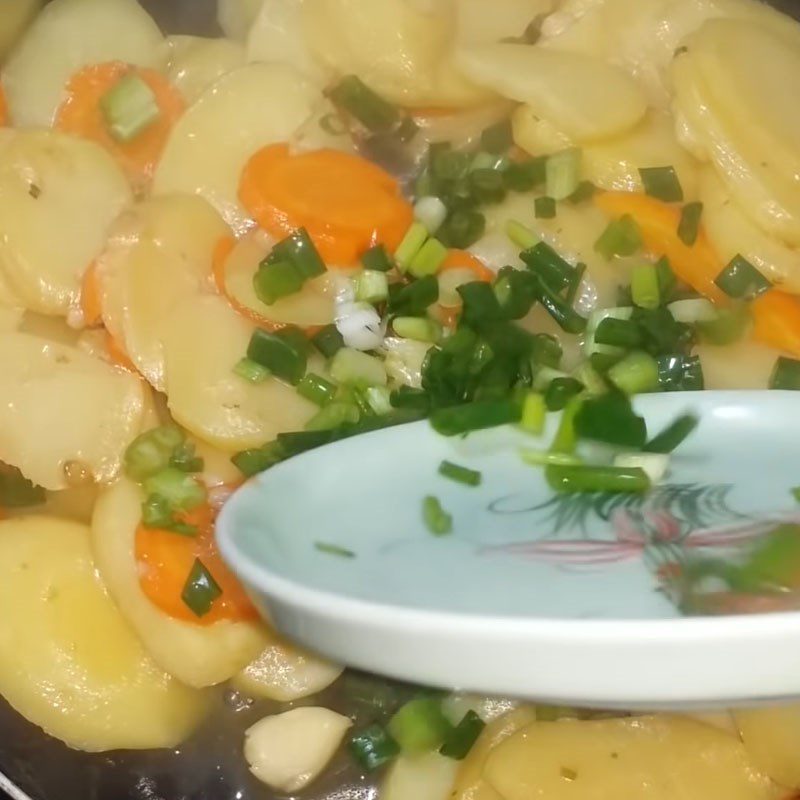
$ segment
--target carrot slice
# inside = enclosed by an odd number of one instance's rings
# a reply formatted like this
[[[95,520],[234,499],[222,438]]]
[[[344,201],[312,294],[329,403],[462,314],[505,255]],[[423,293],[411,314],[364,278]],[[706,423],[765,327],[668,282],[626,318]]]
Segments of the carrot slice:
[[[645,248],[654,256],[667,258],[673,271],[678,278],[714,302],[721,304],[727,303],[727,298],[714,282],[724,267],[702,230],[694,245],[689,247],[677,235],[681,212],[680,208],[663,202],[643,194],[620,192],[609,192],[596,194],[594,200],[598,207],[615,220],[630,214],[641,230]]]
[[[751,304],[753,319],[753,337],[761,343],[789,353],[795,357],[800,359],[800,298],[773,289],[757,298]]]
[[[481,260],[467,251],[454,249],[449,251],[447,256],[438,273],[439,291],[439,300],[437,317],[444,326],[450,328],[455,328],[461,311],[462,302],[456,288],[466,283],[478,281],[491,282],[496,277],[494,272],[483,264]]]
[[[185,103],[180,93],[167,79],[155,70],[133,67],[121,62],[107,62],[86,67],[74,75],[67,84],[65,98],[56,114],[55,127],[60,130],[96,141],[108,150],[117,160],[135,187],[141,188],[150,180],[164,148],[172,127],[185,110]],[[161,113],[159,118],[130,142],[118,142],[109,132],[100,105],[101,98],[118,83],[120,79],[133,72],[146,83],[153,92]]]
[[[378,242],[393,250],[398,246],[413,220],[413,209],[402,196],[398,182],[382,169],[357,156],[331,149],[292,154],[284,143],[265,147],[253,156],[244,168],[239,187],[240,201],[261,226],[277,238],[287,235],[300,226],[307,229],[325,261],[334,265],[347,266],[354,263],[361,254]]]
[[[138,370],[129,357],[126,351],[118,341],[110,332],[106,331],[105,336],[105,344],[106,352],[110,361],[114,364],[134,373],[138,374]]]
[[[95,327],[102,324],[102,309],[100,284],[96,262],[92,262],[83,275],[80,296],[80,307],[82,312],[84,325],[88,327]]]
[[[241,621],[256,619],[258,614],[238,580],[221,559],[214,538],[215,511],[208,505],[184,516],[184,521],[199,526],[198,536],[185,536],[166,530],[139,527],[136,533],[135,554],[139,567],[140,585],[146,596],[160,609],[171,617],[205,626],[222,620]],[[183,601],[181,595],[196,558],[200,560],[222,590],[221,595],[214,602],[208,614],[198,618]]]
[[[496,276],[494,272],[489,268],[477,257],[468,251],[457,249],[450,249],[439,271],[440,274],[450,270],[459,269],[463,269],[471,271],[474,276],[473,280],[488,282],[493,281]]]

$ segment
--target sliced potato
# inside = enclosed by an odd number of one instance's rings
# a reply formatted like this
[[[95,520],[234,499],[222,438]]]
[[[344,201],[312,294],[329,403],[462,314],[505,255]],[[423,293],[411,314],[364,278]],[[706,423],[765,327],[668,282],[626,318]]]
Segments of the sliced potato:
[[[3,6],[2,16],[0,18],[0,60],[4,59],[43,5],[43,0],[6,0]]]
[[[460,46],[491,42],[499,42],[503,40],[522,36],[530,24],[550,12],[556,4],[554,0],[495,0],[491,3],[487,3],[483,0],[458,0],[455,4],[456,9],[457,41]]]
[[[207,709],[205,694],[179,684],[154,664],[108,594],[94,569],[87,526],[47,517],[30,517],[0,522],[0,606],[13,612],[0,616],[0,694],[24,717],[74,748],[91,751],[176,747],[193,729]]]
[[[750,763],[747,753],[739,739],[707,725],[685,718],[664,715],[591,721],[563,720],[556,722],[535,722],[500,744],[488,757],[484,773],[485,780],[506,800],[528,800],[532,797],[546,797],[553,800],[580,797],[586,800],[615,800],[634,797],[638,800],[673,800],[678,797],[695,800],[767,800],[778,797],[776,787]]]
[[[56,132],[28,131],[18,133],[0,152],[0,269],[13,290],[29,309],[47,314],[66,314],[70,306],[77,302],[83,273],[102,248],[110,223],[131,200],[131,192],[127,180],[110,155],[94,143]]]
[[[239,315],[220,297],[212,296],[190,298],[177,307],[163,328],[169,408],[175,420],[196,436],[225,451],[232,452],[261,445],[283,432],[302,429],[318,409],[298,395],[294,388],[275,379],[255,385],[233,374],[234,365],[245,355],[254,326]],[[200,352],[203,358],[193,357]]]
[[[1,269],[0,271],[0,332],[13,330],[18,327],[25,309],[23,304],[19,297],[14,293],[5,277]]]
[[[225,35],[233,39],[244,41],[251,26],[265,0],[217,0],[217,13],[218,21]]]
[[[500,43],[474,46],[462,49],[456,58],[460,68],[474,81],[510,99],[527,104],[537,116],[546,120],[580,143],[622,134],[641,121],[647,110],[646,98],[633,78],[619,68],[599,59],[519,44]]]
[[[165,390],[163,346],[161,336],[161,326],[178,302],[205,289],[210,290],[213,252],[220,239],[230,235],[230,230],[212,206],[199,196],[176,194],[154,197],[126,210],[113,226],[105,251],[96,264],[104,322],[137,368],[159,392]]]
[[[223,75],[244,65],[246,61],[244,48],[239,42],[222,38],[207,38],[183,35],[177,35],[168,38],[169,52],[168,77],[181,92],[188,103],[193,103],[200,95]]]
[[[74,348],[22,333],[0,333],[0,432],[0,460],[17,467],[32,481],[50,490],[59,490],[69,486],[64,467],[74,461],[85,468],[97,482],[111,481],[118,474],[124,450],[141,429],[144,401],[142,382],[128,372],[92,358]]]
[[[178,193],[199,194],[209,201],[238,234],[245,232],[250,223],[247,215],[237,199],[240,174],[248,159],[262,147],[275,142],[287,140],[311,113],[316,95],[310,84],[290,67],[272,64],[250,64],[223,76],[189,108],[173,130],[155,175],[153,194]]]
[[[762,770],[778,783],[792,789],[800,788],[800,765],[796,756],[796,744],[800,735],[800,703],[775,707],[755,708],[735,712],[734,716],[746,750],[756,767]]]
[[[386,776],[381,789],[380,800],[450,800],[456,773],[459,762],[441,755],[437,751],[416,757],[401,756],[393,764]]]
[[[140,522],[142,497],[139,487],[124,479],[101,494],[96,505],[92,525],[92,545],[98,570],[121,612],[139,636],[152,657],[160,667],[187,685],[197,687],[213,685],[229,679],[253,659],[263,648],[267,640],[261,624],[221,621],[209,626],[197,625],[170,617],[151,603],[140,587],[135,551],[135,533]]]
[[[21,127],[49,127],[62,100],[64,89],[70,77],[84,66],[109,61],[120,61],[144,67],[161,67],[166,56],[163,38],[156,24],[135,0],[53,0],[40,13],[4,66],[2,78],[13,123]]]

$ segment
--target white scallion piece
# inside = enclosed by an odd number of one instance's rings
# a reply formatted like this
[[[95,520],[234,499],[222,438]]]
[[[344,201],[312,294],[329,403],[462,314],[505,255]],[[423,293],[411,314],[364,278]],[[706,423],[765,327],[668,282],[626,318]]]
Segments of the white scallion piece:
[[[626,468],[640,468],[646,473],[653,485],[657,484],[661,482],[665,476],[669,468],[670,456],[665,454],[651,453],[630,452],[617,454],[614,459],[614,466]]]

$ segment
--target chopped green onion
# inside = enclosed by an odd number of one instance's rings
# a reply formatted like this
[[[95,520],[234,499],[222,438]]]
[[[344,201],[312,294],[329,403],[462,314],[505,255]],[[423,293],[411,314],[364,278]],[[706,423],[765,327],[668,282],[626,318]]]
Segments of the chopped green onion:
[[[359,275],[356,281],[356,300],[360,302],[366,302],[372,304],[376,304],[385,301],[388,297],[388,282],[386,274],[381,271],[363,270]]]
[[[307,280],[326,273],[326,267],[313,241],[305,228],[299,228],[287,237],[276,244],[273,248],[267,260],[268,262],[285,261],[293,264],[300,275]]]
[[[584,353],[588,356],[597,353],[622,354],[621,350],[617,347],[599,344],[596,340],[596,334],[601,324],[607,319],[626,321],[631,319],[634,309],[629,307],[621,307],[602,309],[591,313],[587,323]]]
[[[387,385],[387,374],[382,360],[367,353],[349,348],[343,348],[336,353],[330,365],[330,373],[332,378],[340,384],[360,386]]]
[[[434,343],[438,342],[442,334],[442,328],[440,324],[433,320],[427,318],[415,317],[395,317],[392,322],[392,326],[396,334],[401,337],[418,341]]]
[[[127,448],[124,458],[124,464],[126,475],[135,481],[140,482],[168,467],[170,458],[174,450],[185,441],[185,436],[178,428],[172,425],[154,428],[139,435]]]
[[[644,352],[632,352],[608,370],[607,377],[616,387],[627,394],[635,394],[656,391],[659,387],[659,364],[652,356]]]
[[[252,335],[247,352],[248,358],[266,368],[274,375],[295,385],[301,380],[305,373],[307,364],[307,342],[299,330],[287,328],[276,332],[269,332],[263,329],[257,329]]]
[[[21,508],[39,505],[46,501],[46,493],[44,489],[25,478],[19,469],[0,463],[0,507],[11,508]]]
[[[331,543],[319,541],[314,543],[314,548],[318,551],[326,554],[349,559],[355,558],[356,554],[353,551],[338,545]]]
[[[511,241],[518,247],[524,250],[529,250],[539,243],[539,239],[533,231],[521,223],[515,220],[509,220],[506,224],[506,234]]]
[[[430,145],[428,155],[429,167],[432,178],[436,181],[444,183],[456,182],[467,174],[469,168],[471,157],[469,153],[453,149],[451,144],[444,142],[437,142]]]
[[[436,536],[442,536],[452,533],[452,516],[443,509],[439,500],[433,496],[427,496],[423,499],[422,510],[422,516],[426,526],[431,533]]]
[[[419,253],[423,246],[429,238],[429,233],[426,227],[420,222],[415,222],[409,228],[394,255],[394,259],[401,271],[405,272],[408,270],[415,256]]]
[[[196,455],[196,447],[194,443],[185,441],[174,449],[169,460],[169,466],[187,473],[198,473],[203,471],[204,467],[204,460]]]
[[[559,367],[562,358],[563,352],[561,345],[557,338],[549,334],[540,333],[533,336],[531,355],[533,360],[537,365],[550,367],[555,369]]]
[[[577,466],[549,466],[544,470],[549,487],[558,493],[583,493],[592,492],[615,493],[644,493],[650,489],[651,484],[647,474],[640,468],[628,468],[609,466],[594,466],[581,465]]]
[[[542,156],[520,162],[512,162],[506,169],[503,174],[506,187],[510,190],[518,192],[528,192],[541,185],[545,182],[547,157]]]
[[[663,167],[643,168],[639,170],[645,193],[650,196],[669,203],[674,202],[683,202],[684,194],[676,172],[672,166]]]
[[[551,197],[546,196],[536,197],[534,202],[535,216],[538,219],[553,219],[556,215],[556,201]]]
[[[462,321],[477,328],[483,328],[489,323],[502,321],[504,317],[504,313],[493,287],[483,281],[473,281],[459,286],[456,291],[461,298],[463,305],[461,317]]]
[[[234,366],[233,373],[242,378],[250,383],[257,384],[265,382],[271,375],[270,371],[263,366],[248,358],[243,358]]]
[[[507,161],[505,156],[501,156],[484,151],[479,151],[472,159],[469,168],[470,173],[477,170],[487,169],[501,171],[505,169],[508,165]]]
[[[574,453],[577,446],[578,436],[575,424],[575,420],[582,407],[584,401],[581,396],[575,396],[567,405],[562,413],[561,419],[555,436],[550,448],[550,452],[565,455],[570,455]]]
[[[100,99],[99,106],[109,132],[114,139],[123,143],[130,142],[160,118],[161,114],[155,93],[141,77],[133,72],[124,76],[108,91]]]
[[[152,528],[167,528],[173,523],[174,519],[172,508],[166,498],[157,495],[151,494],[142,502],[141,511],[142,523],[145,527]]]
[[[209,613],[214,603],[222,594],[222,589],[204,565],[200,559],[195,559],[193,566],[182,591],[181,597],[186,606],[199,618]]]
[[[593,335],[595,344],[628,350],[641,346],[642,342],[642,334],[637,324],[629,319],[621,319],[612,316],[608,316],[601,320]]]
[[[630,256],[639,251],[643,243],[641,232],[637,223],[631,215],[626,214],[617,220],[610,222],[595,244],[593,248],[607,260],[611,260],[614,256]]]
[[[286,458],[287,454],[277,441],[272,441],[261,447],[242,451],[232,456],[231,461],[245,477],[251,477],[268,469]]]
[[[397,127],[393,132],[393,137],[402,144],[406,144],[412,141],[417,135],[420,129],[415,120],[409,116],[405,116]]]
[[[538,289],[537,298],[542,305],[549,314],[566,333],[579,334],[585,330],[587,323],[586,318],[580,316],[568,302],[552,292],[544,282],[540,280]]]
[[[393,716],[387,726],[388,731],[404,753],[412,755],[425,753],[438,748],[451,731],[452,727],[442,712],[440,701],[435,698],[422,696],[411,700],[403,705]]]
[[[328,95],[335,104],[345,110],[370,131],[376,133],[384,133],[392,131],[400,121],[400,113],[395,107],[377,94],[355,75],[350,75],[341,79],[338,84],[328,91]]]
[[[696,242],[699,234],[700,226],[700,222],[703,210],[703,202],[693,202],[685,205],[682,209],[681,216],[677,232],[678,236],[683,243],[691,248]]]
[[[713,304],[705,298],[690,298],[686,299],[674,301],[666,307],[676,321],[687,324],[707,323],[715,321],[718,315],[717,310]]]
[[[639,450],[645,445],[647,434],[645,420],[634,411],[628,398],[623,394],[615,392],[585,399],[575,416],[574,423],[577,436],[581,439],[589,439],[628,449]]]
[[[311,339],[311,342],[318,351],[326,358],[330,359],[335,355],[338,350],[344,347],[344,339],[334,324],[329,324],[316,333]]]
[[[525,463],[532,466],[575,466],[583,464],[582,460],[576,456],[570,454],[550,451],[540,451],[527,448],[520,449],[520,456]]]
[[[671,297],[675,290],[677,283],[677,279],[667,259],[663,257],[656,262],[655,266],[659,283],[659,292],[663,303]]]
[[[397,743],[382,726],[376,723],[360,731],[351,738],[349,744],[349,750],[355,761],[367,772],[372,772],[398,756],[400,752],[400,747]]]
[[[444,262],[447,256],[447,249],[441,242],[434,238],[430,238],[423,245],[412,259],[408,265],[408,272],[416,278],[421,278],[429,275],[433,275],[437,272]]]
[[[596,368],[592,362],[582,362],[574,371],[573,377],[580,381],[583,386],[586,393],[591,396],[597,396],[605,394],[608,391],[609,387],[603,376],[598,370],[602,369],[606,370],[616,362],[616,358],[613,363],[608,364],[603,367]]]
[[[204,485],[191,475],[173,467],[168,467],[144,479],[144,489],[150,495],[157,495],[165,499],[172,511],[190,511],[202,505],[206,500],[207,494]]]
[[[512,320],[521,319],[527,315],[535,301],[535,284],[530,281],[528,276],[522,271],[510,266],[505,266],[499,271],[492,287],[496,299],[505,318]]]
[[[779,357],[776,361],[769,382],[769,388],[773,390],[791,390],[796,391],[800,390],[800,361],[786,357]]]
[[[746,303],[740,303],[724,308],[715,309],[715,317],[707,322],[698,322],[697,327],[702,339],[718,346],[730,345],[742,338],[750,322],[749,310]]]
[[[365,270],[381,272],[389,272],[394,266],[393,261],[382,244],[378,244],[366,251],[361,257],[361,263]]]
[[[513,145],[513,136],[511,123],[510,119],[505,119],[492,125],[484,130],[481,135],[481,145],[483,149],[491,153],[504,153]]]
[[[520,255],[521,260],[525,263],[528,268],[539,276],[549,288],[558,293],[569,287],[573,281],[575,268],[564,259],[549,245],[544,242],[539,242],[535,245],[523,251]]]
[[[271,305],[283,298],[295,294],[301,290],[306,278],[292,262],[280,260],[273,261],[265,260],[253,275],[253,288],[258,299],[266,305]]]
[[[427,230],[431,235],[435,234],[445,221],[448,211],[447,207],[438,197],[432,196],[421,197],[415,204],[414,209],[414,216],[416,220],[424,225]]]
[[[446,436],[453,436],[502,425],[519,422],[521,417],[521,410],[517,404],[509,400],[489,400],[477,401],[459,406],[438,409],[432,413],[430,418],[433,428],[439,433]]]
[[[564,409],[572,398],[580,394],[584,388],[582,383],[574,378],[566,376],[554,378],[547,387],[545,394],[545,403],[548,411],[560,411]]]
[[[405,386],[401,386],[391,394],[391,403],[393,408],[404,409],[414,409],[426,412],[430,409],[431,401],[429,395],[423,390]]]
[[[335,396],[337,388],[334,384],[322,377],[314,373],[309,373],[296,385],[297,393],[304,398],[321,407],[327,405]]]
[[[483,236],[486,226],[486,217],[478,211],[470,209],[460,209],[452,212],[439,231],[439,238],[450,247],[458,249],[466,249],[475,243]]]
[[[677,418],[651,440],[644,445],[643,451],[649,453],[670,454],[699,426],[699,418],[693,414],[686,414]]]
[[[698,391],[704,389],[704,377],[701,362],[699,356],[673,355],[671,356],[663,356],[657,359],[659,367],[659,383],[662,391]]]
[[[546,420],[547,407],[544,396],[536,392],[528,392],[525,396],[522,409],[522,414],[520,422],[520,427],[524,430],[535,435],[539,435],[544,431]]]
[[[645,472],[651,484],[659,484],[666,474],[669,467],[670,460],[668,455],[656,453],[637,452],[635,453],[622,453],[618,454],[614,457],[613,466],[623,468],[636,469],[640,469]]]
[[[390,285],[388,308],[390,313],[398,315],[416,315],[425,313],[429,306],[433,305],[439,299],[439,283],[435,276],[429,275],[405,285],[399,284]]]
[[[353,403],[338,401],[332,401],[319,410],[305,425],[306,431],[318,431],[333,430],[347,424],[356,424],[361,418],[358,406]]]
[[[480,485],[482,480],[482,476],[480,472],[459,465],[445,460],[441,462],[438,471],[440,475],[454,481],[465,485],[474,487]]]
[[[364,391],[364,396],[370,409],[375,415],[386,415],[392,412],[391,393],[387,387],[381,386],[369,386]]]
[[[597,191],[597,188],[591,181],[585,180],[579,183],[575,190],[567,199],[568,202],[572,204],[578,204],[586,201],[592,198]]]
[[[439,751],[441,755],[454,760],[463,760],[469,753],[485,727],[485,723],[475,711],[469,710],[457,725],[447,735]]]
[[[772,288],[770,281],[754,266],[741,255],[736,255],[719,276],[715,279],[715,283],[725,294],[734,299],[741,299],[752,300]]]
[[[545,168],[546,176],[546,194],[556,200],[564,200],[574,193],[580,183],[580,175],[582,154],[580,149],[572,148],[550,155],[547,159]]]
[[[631,278],[631,292],[633,301],[636,306],[647,309],[657,309],[661,303],[660,290],[658,275],[655,265],[645,263],[634,267]]]
[[[483,204],[498,203],[502,201],[506,193],[505,181],[502,173],[490,168],[484,168],[471,171],[468,178],[468,183],[471,194],[477,202]]]

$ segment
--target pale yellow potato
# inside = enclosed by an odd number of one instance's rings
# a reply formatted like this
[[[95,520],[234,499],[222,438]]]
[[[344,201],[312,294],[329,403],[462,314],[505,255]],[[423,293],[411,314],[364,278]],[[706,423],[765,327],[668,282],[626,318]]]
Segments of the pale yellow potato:
[[[121,613],[137,633],[152,658],[164,670],[188,686],[203,687],[218,684],[230,678],[251,661],[263,648],[267,640],[264,628],[260,623],[220,621],[208,626],[197,625],[171,617],[160,610],[149,600],[140,587],[135,551],[135,534],[141,518],[142,494],[140,488],[125,478],[101,494],[96,505],[92,523],[92,543],[95,561],[100,574]]]
[[[687,718],[662,715],[591,721],[565,720],[554,722],[535,722],[504,741],[488,755],[483,778],[506,800],[530,800],[533,796],[557,800],[579,797],[583,800],[618,800],[623,797],[644,800],[771,800],[780,794],[769,778],[754,767],[740,741],[729,734]]]
[[[158,68],[163,65],[166,55],[164,40],[156,24],[135,0],[52,0],[36,18],[3,67],[2,79],[13,124],[22,127],[49,127],[64,96],[64,89],[70,77],[87,65],[111,61],[121,61],[140,66]]]
[[[169,52],[169,60],[167,74],[172,83],[178,88],[188,103],[193,103],[200,95],[223,75],[246,64],[245,51],[241,43],[230,39],[220,38],[208,38],[184,35],[176,35],[168,38]]]
[[[800,764],[796,756],[796,744],[800,735],[800,704],[795,703],[788,705],[743,710],[734,712],[734,717],[747,752],[754,765],[780,784],[792,789],[800,788]]]
[[[96,263],[104,322],[142,375],[159,391],[166,391],[164,355],[161,328],[177,303],[202,291],[211,291],[212,281],[211,275],[214,250],[221,238],[231,235],[230,229],[211,205],[197,195],[175,194],[153,197],[127,209],[112,227],[105,251]]]
[[[235,70],[223,76],[192,105],[174,127],[154,177],[153,194],[180,193],[199,194],[212,204],[238,235],[244,233],[252,224],[238,200],[238,189],[242,169],[253,154],[269,144],[287,140],[310,114],[318,96],[309,83],[293,69],[284,65],[254,63]]]
[[[459,762],[441,755],[436,751],[419,756],[401,756],[394,761],[383,782],[380,793],[381,800],[450,800]]]
[[[191,440],[195,445],[196,455],[204,460],[204,468],[202,474],[202,481],[210,489],[238,486],[242,477],[241,473],[232,462],[230,453],[224,452],[199,439],[193,438]]]
[[[24,131],[17,134],[0,152],[0,270],[13,291],[29,309],[45,314],[66,315],[71,305],[77,303],[83,273],[102,248],[110,223],[131,200],[131,191],[124,175],[109,154],[97,144],[57,132],[43,131]]]
[[[21,715],[73,748],[90,751],[175,747],[190,734],[207,709],[206,694],[179,684],[153,662],[105,589],[94,568],[87,526],[43,516],[0,522],[0,605],[9,612],[0,616],[0,693]]]
[[[336,681],[342,673],[343,668],[301,649],[273,633],[268,644],[255,660],[250,663],[233,678],[232,683],[235,688],[252,697],[264,698],[280,702],[291,702],[319,693]]]
[[[505,97],[528,105],[537,116],[551,123],[568,136],[581,143],[623,134],[641,121],[647,110],[646,98],[634,79],[621,69],[601,59],[520,44],[499,43],[474,46],[460,50],[456,62],[469,78]]]
[[[219,24],[226,36],[238,40],[244,41],[251,25],[255,19],[265,0],[217,0],[217,16]]]
[[[25,309],[21,300],[12,289],[5,277],[3,272],[0,269],[0,331],[7,331],[16,329],[19,325]]]
[[[0,460],[19,468],[27,478],[52,491],[68,487],[64,467],[72,461],[81,464],[98,483],[112,481],[119,472],[124,449],[140,431],[145,400],[141,381],[130,373],[88,356],[77,349],[26,334],[13,332],[0,334],[0,446]]]
[[[484,0],[455,0],[456,19],[456,38],[459,46],[501,41],[507,39],[522,36],[530,24],[552,11],[556,4],[555,0],[494,0],[490,4]]]
[[[450,2],[431,2],[421,8],[406,0],[315,0],[303,5],[306,36],[313,53],[322,64],[338,75],[356,74],[385,99],[406,106],[439,106],[456,108],[475,105],[488,99],[493,94],[477,86],[462,75],[452,60],[455,29],[454,9]]]
[[[221,297],[213,295],[188,299],[176,307],[163,329],[169,409],[175,420],[196,436],[227,452],[233,452],[262,445],[282,432],[301,430],[318,409],[308,401],[301,398],[293,387],[273,378],[255,385],[234,374],[233,367],[244,357],[255,326],[236,313]]]
[[[0,60],[4,59],[9,52],[16,43],[42,6],[44,0],[5,0],[0,17]]]
[[[731,345],[718,346],[701,342],[694,350],[701,360],[705,381],[705,388],[712,390],[729,390],[742,389],[763,390],[768,388],[770,376],[780,352],[763,344],[753,341],[748,335],[743,340]]]
[[[779,240],[766,234],[744,212],[713,170],[705,169],[701,177],[700,186],[700,198],[704,204],[702,222],[708,238],[722,261],[726,264],[737,255],[743,256],[774,283],[793,293],[800,293],[800,250],[786,246]]]

